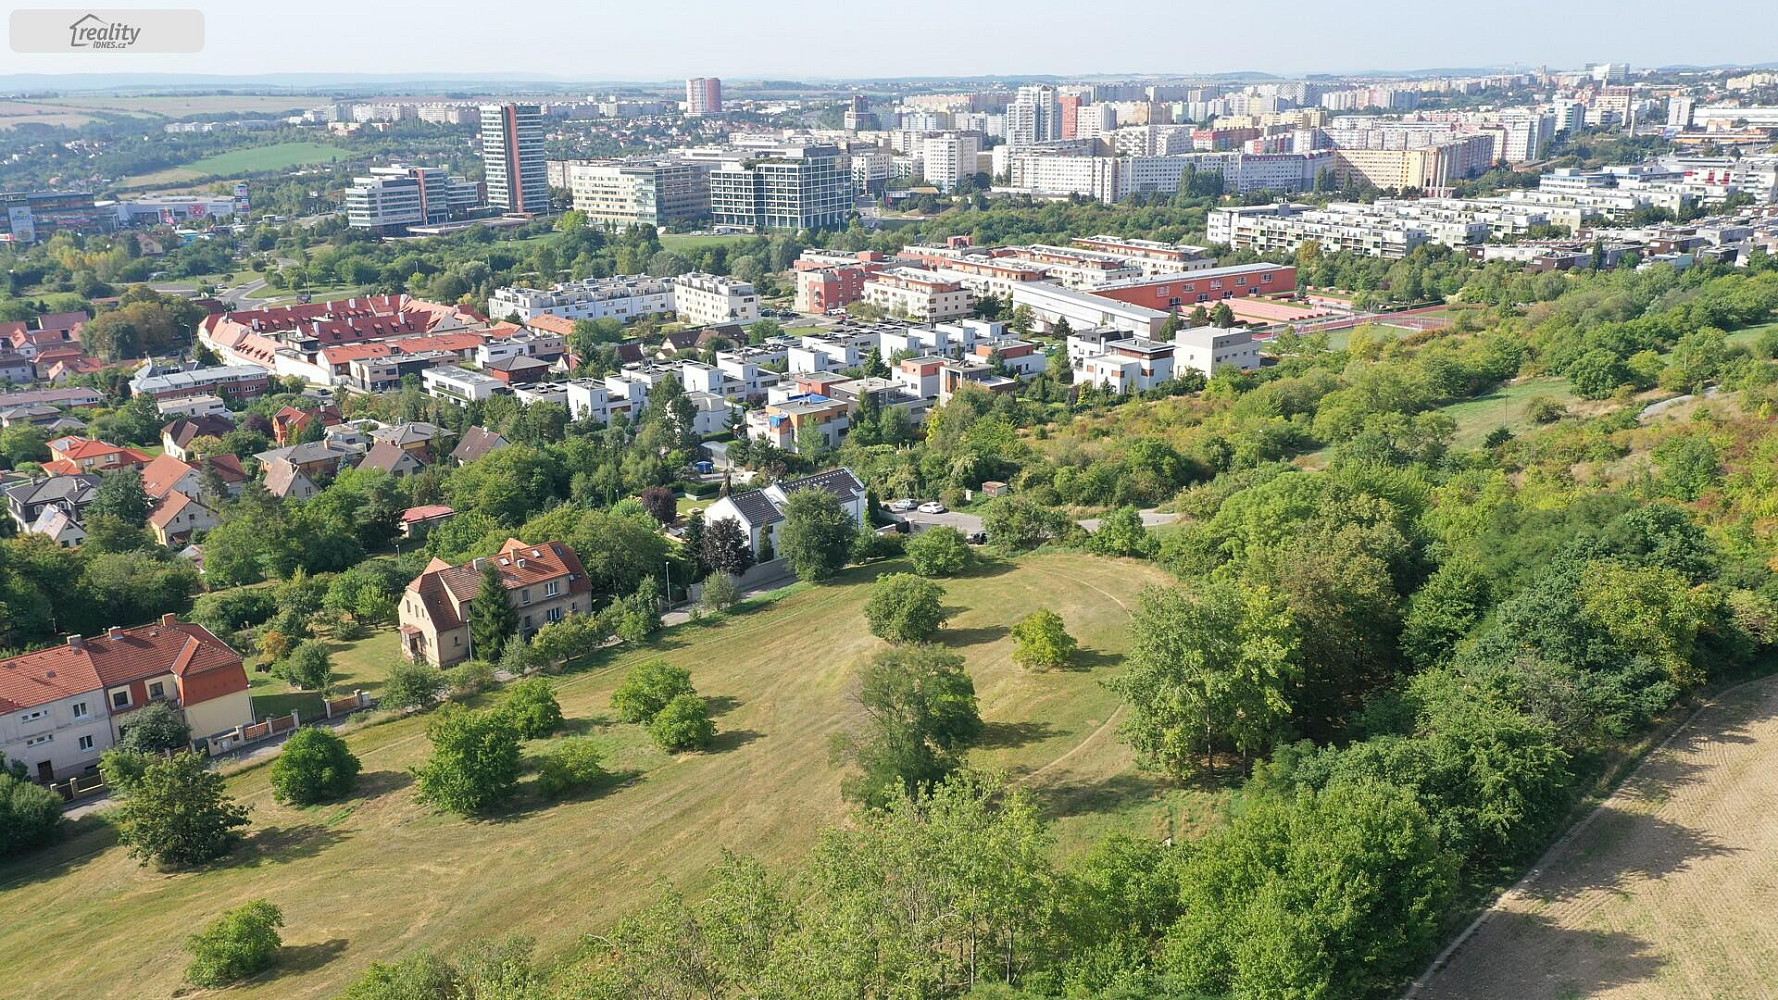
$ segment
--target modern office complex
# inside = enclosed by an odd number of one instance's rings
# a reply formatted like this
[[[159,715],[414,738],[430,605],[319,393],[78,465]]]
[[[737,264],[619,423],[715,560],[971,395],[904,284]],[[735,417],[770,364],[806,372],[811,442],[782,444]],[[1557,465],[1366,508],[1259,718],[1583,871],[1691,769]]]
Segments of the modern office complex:
[[[573,208],[586,214],[589,220],[615,230],[635,223],[660,226],[702,219],[710,215],[710,165],[675,159],[570,162],[565,169],[567,184],[573,193]]]
[[[753,229],[788,229],[827,228],[843,226],[851,209],[854,189],[851,174],[838,147],[829,145],[775,147],[750,151],[746,159],[727,159],[710,174],[711,216],[716,224]]]
[[[455,177],[438,167],[392,165],[371,168],[369,176],[355,178],[346,193],[346,210],[350,227],[383,233],[400,231],[410,225],[433,224],[460,218],[481,203],[480,184]]]
[[[488,203],[508,213],[546,213],[550,208],[542,115],[537,105],[499,104],[481,106],[481,147]]]

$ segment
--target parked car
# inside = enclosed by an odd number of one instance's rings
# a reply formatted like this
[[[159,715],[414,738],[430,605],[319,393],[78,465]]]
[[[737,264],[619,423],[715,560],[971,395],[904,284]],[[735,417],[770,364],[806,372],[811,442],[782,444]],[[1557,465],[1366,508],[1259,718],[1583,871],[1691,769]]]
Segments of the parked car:
[[[914,510],[918,505],[918,501],[911,498],[903,498],[891,502],[889,506],[890,510],[896,512],[905,512]]]
[[[942,514],[947,512],[947,508],[943,504],[936,501],[932,501],[919,505],[918,510],[921,514]]]

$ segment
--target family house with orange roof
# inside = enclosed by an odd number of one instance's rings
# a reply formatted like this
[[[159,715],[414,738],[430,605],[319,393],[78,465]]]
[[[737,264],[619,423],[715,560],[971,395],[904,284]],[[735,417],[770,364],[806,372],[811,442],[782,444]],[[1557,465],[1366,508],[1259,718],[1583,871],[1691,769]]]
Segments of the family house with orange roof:
[[[53,457],[42,465],[43,472],[50,475],[73,475],[108,472],[128,468],[143,469],[150,460],[148,455],[135,449],[86,438],[67,436],[47,442]]]
[[[485,565],[493,564],[497,569],[508,600],[520,617],[520,635],[528,637],[546,624],[562,620],[566,615],[592,612],[591,583],[576,552],[564,543],[553,541],[533,546],[511,537],[496,555],[453,566],[436,557],[406,589],[398,611],[403,655],[445,668],[474,657],[469,623],[470,605],[480,591]]]

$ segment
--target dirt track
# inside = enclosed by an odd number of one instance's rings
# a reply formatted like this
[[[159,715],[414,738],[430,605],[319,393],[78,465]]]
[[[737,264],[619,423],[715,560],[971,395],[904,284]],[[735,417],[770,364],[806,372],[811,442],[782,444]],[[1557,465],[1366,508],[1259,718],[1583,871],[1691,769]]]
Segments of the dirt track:
[[[1733,689],[1686,725],[1568,838],[1557,845],[1526,880],[1502,897],[1436,972],[1411,996],[1416,1000],[1653,1000],[1778,998],[1778,677]]]

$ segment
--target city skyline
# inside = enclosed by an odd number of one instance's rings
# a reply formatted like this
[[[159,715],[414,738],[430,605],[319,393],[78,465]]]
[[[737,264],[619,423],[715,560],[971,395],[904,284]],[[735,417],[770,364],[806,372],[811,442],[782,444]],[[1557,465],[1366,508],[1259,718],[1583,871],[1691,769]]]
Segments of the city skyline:
[[[215,0],[204,6],[206,45],[202,54],[9,54],[8,69],[16,74],[428,74],[443,79],[501,73],[539,80],[660,82],[699,76],[817,80],[874,78],[1050,75],[1349,74],[1505,66],[1575,68],[1589,62],[1624,61],[1636,66],[1755,65],[1773,60],[1769,39],[1778,35],[1778,6],[1743,1],[1712,7],[1713,16],[1736,23],[1739,30],[1686,36],[1646,31],[1647,19],[1670,9],[1647,0],[1578,0],[1563,7],[1564,20],[1586,30],[1526,33],[1522,17],[1546,14],[1549,8],[1520,0],[1491,6],[1484,16],[1456,10],[1401,19],[1392,5],[1367,4],[1329,16],[1326,7],[1288,0],[1268,7],[1264,35],[1200,34],[1188,21],[1180,32],[1124,30],[1138,24],[1164,25],[1180,20],[1181,4],[1133,0],[1105,27],[1107,44],[1094,48],[1079,45],[1080,6],[1044,0],[1016,8],[958,8],[947,11],[944,32],[916,19],[869,11],[849,14],[836,32],[834,18],[799,16],[822,8],[806,0],[781,0],[751,19],[736,20],[711,0],[681,0],[667,20],[655,6],[605,5],[595,10],[550,2],[531,9],[562,29],[541,34],[528,30],[536,19],[489,20],[468,0],[441,0],[434,18],[414,19],[407,9],[319,0],[285,16],[244,0]],[[701,35],[676,33],[671,46],[603,45],[599,39],[660,37],[662,26],[719,23],[724,30]],[[475,60],[452,58],[455,26],[477,19]],[[406,40],[399,47],[381,44],[393,36]]]

